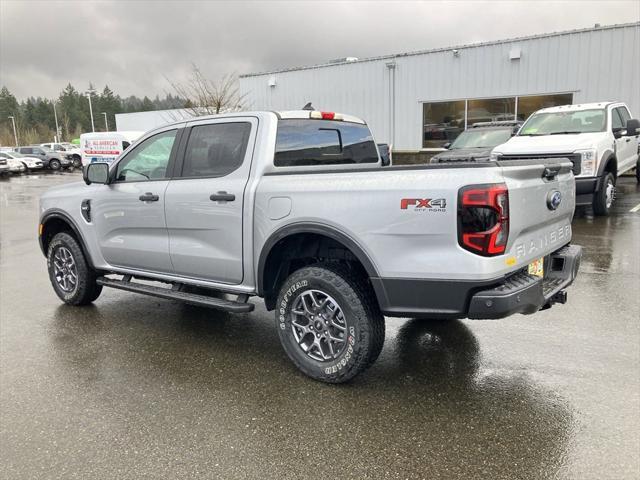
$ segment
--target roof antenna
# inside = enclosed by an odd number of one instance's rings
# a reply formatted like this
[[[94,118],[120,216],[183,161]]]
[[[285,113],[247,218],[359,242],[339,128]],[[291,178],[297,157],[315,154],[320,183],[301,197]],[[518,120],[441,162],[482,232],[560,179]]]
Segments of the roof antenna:
[[[302,110],[309,111],[313,111],[315,110],[312,105],[312,102],[308,102],[302,109]]]

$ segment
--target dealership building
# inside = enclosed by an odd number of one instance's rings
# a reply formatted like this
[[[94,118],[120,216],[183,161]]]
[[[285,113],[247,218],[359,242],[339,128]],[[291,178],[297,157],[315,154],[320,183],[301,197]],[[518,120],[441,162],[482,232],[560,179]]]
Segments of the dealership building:
[[[613,26],[596,26],[592,28],[361,59],[347,58],[325,64],[244,75],[240,76],[240,89],[249,110],[284,110],[299,109],[310,101],[316,109],[354,114],[366,120],[378,142],[391,143],[395,152],[405,152],[420,156],[439,150],[468,126],[476,122],[524,119],[537,109],[556,105],[585,103],[609,100],[626,102],[637,119],[640,114],[640,22]]]

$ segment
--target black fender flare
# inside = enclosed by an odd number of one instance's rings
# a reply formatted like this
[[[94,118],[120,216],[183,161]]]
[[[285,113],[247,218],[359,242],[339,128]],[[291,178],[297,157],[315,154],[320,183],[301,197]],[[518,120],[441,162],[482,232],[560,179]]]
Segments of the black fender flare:
[[[617,162],[617,159],[614,152],[609,151],[604,154],[604,155],[602,160],[599,165],[597,173],[597,177],[603,177],[604,175],[606,165],[613,159],[613,160]],[[617,168],[615,172],[614,171],[614,176],[617,177]]]
[[[369,277],[378,277],[379,275],[373,262],[363,249],[353,238],[336,228],[328,225],[316,222],[298,222],[283,226],[270,235],[263,245],[260,253],[257,271],[257,294],[261,297],[264,293],[264,273],[267,260],[273,248],[278,242],[291,235],[303,233],[309,233],[322,235],[337,241],[345,245],[360,262],[363,266]]]
[[[73,218],[63,211],[57,209],[53,209],[46,212],[40,220],[40,225],[42,225],[42,231],[38,239],[41,250],[46,258],[47,252],[44,245],[44,227],[49,220],[56,219],[64,221],[71,229],[78,240],[86,260],[92,268],[95,268],[92,260],[89,254],[84,237]]]

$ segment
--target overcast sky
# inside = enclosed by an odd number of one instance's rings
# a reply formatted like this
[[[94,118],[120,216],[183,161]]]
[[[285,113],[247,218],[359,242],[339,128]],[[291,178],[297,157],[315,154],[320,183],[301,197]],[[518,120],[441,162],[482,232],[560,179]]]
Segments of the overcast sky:
[[[183,80],[193,61],[211,78],[230,72],[247,73],[320,63],[346,56],[366,57],[587,27],[640,21],[640,1],[523,1],[387,2],[335,1],[309,2],[138,1],[28,1],[0,0],[0,84],[5,85],[20,99],[30,96],[55,97],[69,81],[78,88],[87,88],[90,81],[100,89],[106,84],[122,96],[163,94],[171,90],[164,76],[176,81]]]

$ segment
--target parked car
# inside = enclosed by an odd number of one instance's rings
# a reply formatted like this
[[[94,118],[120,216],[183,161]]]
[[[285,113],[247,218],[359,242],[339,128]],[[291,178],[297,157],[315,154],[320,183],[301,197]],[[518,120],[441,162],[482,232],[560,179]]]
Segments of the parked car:
[[[20,174],[25,173],[26,169],[25,165],[21,162],[15,159],[11,158],[7,158],[7,164],[8,164],[10,168],[10,172],[13,174]]]
[[[624,103],[616,102],[601,102],[588,104],[559,106],[540,110],[531,115],[516,135],[502,145],[496,147],[492,153],[492,160],[512,160],[538,158],[542,159],[562,157],[570,158],[575,165],[576,183],[576,205],[592,205],[595,215],[608,215],[615,199],[615,186],[618,177],[624,173],[640,166],[639,155],[640,121],[631,117],[630,111]],[[640,184],[640,174],[636,175]]]
[[[16,152],[22,155],[37,158],[41,160],[44,167],[55,171],[64,168],[69,168],[73,166],[72,161],[64,157],[61,153],[55,152],[49,148],[38,145],[30,145],[16,148]]]
[[[6,151],[4,152],[0,152],[0,158],[11,159],[15,161],[19,161],[24,167],[26,171],[30,171],[39,170],[43,168],[43,162],[36,158],[30,157],[26,157],[16,152],[12,151]]]
[[[10,167],[7,161],[8,160],[4,158],[0,158],[0,177],[5,177],[9,175],[10,175]]]
[[[431,158],[431,163],[466,162],[485,162],[490,160],[491,151],[497,146],[505,142],[516,134],[522,123],[517,121],[500,121],[496,122],[479,122],[474,124],[469,128],[463,132],[450,144],[445,144],[446,151],[438,154]]]
[[[39,145],[45,147],[59,153],[65,157],[73,162],[73,166],[79,168],[82,166],[81,154],[81,150],[78,146],[67,142],[61,143],[44,143]]]
[[[263,297],[267,310],[275,310],[275,325],[284,350],[296,366],[314,379],[334,383],[347,381],[373,363],[384,346],[385,316],[444,318],[501,318],[516,313],[529,314],[566,300],[566,289],[576,277],[581,255],[580,246],[570,245],[575,185],[571,162],[565,159],[534,159],[517,164],[494,162],[464,165],[385,166],[367,124],[354,116],[305,110],[288,112],[238,112],[167,125],[147,133],[113,163],[90,163],[83,171],[85,183],[60,185],[41,196],[39,238],[55,293],[68,305],[84,305],[96,300],[105,286],[237,313],[253,311],[249,296]],[[136,281],[140,279],[166,283],[168,288]]]

